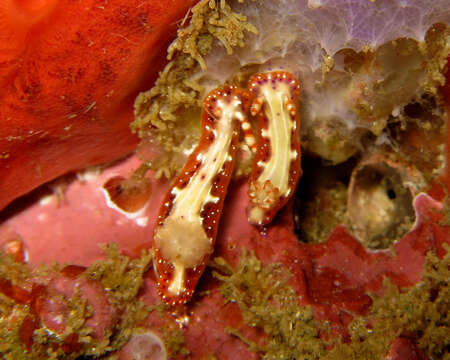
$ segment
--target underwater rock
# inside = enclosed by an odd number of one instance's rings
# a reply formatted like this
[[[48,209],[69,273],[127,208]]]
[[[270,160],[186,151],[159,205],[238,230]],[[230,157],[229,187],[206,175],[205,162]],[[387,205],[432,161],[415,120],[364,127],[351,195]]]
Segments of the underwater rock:
[[[102,323],[111,331],[105,341],[90,338],[80,351],[77,336],[86,335],[83,328],[67,338],[63,353],[52,353],[52,347],[42,347],[44,356],[34,354],[33,343],[48,332],[38,330],[41,325],[59,332],[62,328],[58,315],[68,310],[51,296],[43,297],[42,318],[23,316],[25,309],[11,315],[11,291],[16,289],[13,301],[28,296],[7,282],[0,296],[0,324],[0,354],[17,359],[59,359],[86,355],[126,357],[164,354],[174,359],[269,359],[290,358],[331,359],[396,356],[396,360],[405,360],[415,348],[411,345],[406,355],[397,355],[398,335],[405,332],[429,358],[443,356],[448,325],[442,314],[448,313],[448,245],[450,238],[448,224],[448,202],[438,181],[449,184],[448,173],[442,172],[442,163],[449,160],[442,146],[449,138],[444,126],[448,119],[439,90],[444,80],[442,73],[448,54],[449,7],[445,1],[398,0],[356,1],[271,1],[226,3],[202,0],[183,21],[178,40],[172,44],[171,60],[152,90],[139,96],[136,102],[136,121],[132,128],[144,136],[139,155],[150,153],[152,170],[139,178],[147,184],[142,208],[111,205],[111,193],[121,193],[123,182],[141,164],[135,155],[110,165],[86,170],[16,201],[0,214],[0,245],[19,261],[9,261],[0,280],[12,275],[22,276],[24,267],[55,262],[70,264],[64,276],[71,278],[53,282],[62,296],[72,296],[71,287],[85,266],[96,285],[89,298],[95,312],[86,314],[95,333],[105,333]],[[150,250],[159,208],[171,184],[159,175],[171,175],[193,151],[200,126],[195,121],[205,91],[230,82],[243,88],[252,74],[278,67],[293,72],[301,84],[302,151],[323,166],[352,160],[358,163],[350,180],[340,182],[349,193],[349,214],[364,236],[376,238],[392,228],[392,249],[375,252],[356,239],[344,223],[333,228],[323,244],[300,243],[294,230],[292,199],[267,225],[255,226],[247,222],[248,192],[244,165],[239,180],[232,180],[223,194],[223,210],[213,253],[189,303],[176,307],[163,305],[158,295],[157,279],[153,271]],[[417,126],[416,139],[426,138],[423,134],[445,134],[435,142],[417,141],[414,149],[403,150],[413,139],[398,143],[391,128],[401,132],[404,124]],[[397,234],[397,215],[416,215],[415,225]],[[57,150],[50,159],[60,164],[70,162],[70,156],[56,143],[50,142]],[[120,316],[94,317],[108,310],[103,295],[120,307]],[[105,257],[99,245],[117,242],[120,252]],[[436,126],[428,133],[428,123],[411,104],[419,103]],[[111,157],[112,144],[106,149],[83,148],[89,156],[108,153]],[[423,182],[441,190],[416,195]],[[373,199],[375,212],[359,211],[359,205]],[[20,193],[13,185],[5,190],[5,199],[12,199]],[[426,156],[442,158],[427,169]],[[113,145],[117,143],[117,136],[101,132]],[[423,153],[420,167],[411,154]],[[104,190],[113,178],[112,192]],[[399,204],[391,203],[392,189]],[[198,36],[182,41],[192,31]],[[26,150],[40,149],[34,142]]]

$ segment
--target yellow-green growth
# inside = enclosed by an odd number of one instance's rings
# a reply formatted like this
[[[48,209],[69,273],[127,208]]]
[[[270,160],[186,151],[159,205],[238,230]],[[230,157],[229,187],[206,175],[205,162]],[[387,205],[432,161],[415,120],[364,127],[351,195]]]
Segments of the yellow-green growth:
[[[243,254],[237,269],[232,269],[222,258],[216,258],[213,266],[220,269],[220,273],[215,273],[216,277],[223,281],[221,288],[222,294],[226,300],[237,303],[241,310],[244,321],[250,326],[261,328],[269,335],[266,344],[255,344],[247,340],[250,350],[263,353],[263,359],[316,359],[324,353],[326,343],[319,338],[319,328],[314,319],[311,307],[299,306],[298,297],[288,282],[290,275],[287,269],[277,264],[263,266],[254,254]],[[229,333],[244,339],[236,330],[228,329]]]
[[[384,283],[385,291],[383,296],[373,296],[373,302],[368,317],[355,316],[349,327],[351,343],[345,345],[338,338],[330,349],[325,348],[329,344],[318,337],[319,330],[327,331],[327,324],[320,324],[315,321],[310,308],[300,306],[294,291],[288,284],[289,272],[280,265],[263,266],[253,254],[243,254],[237,269],[233,268],[219,257],[211,266],[220,270],[216,275],[223,283],[221,289],[226,300],[234,302],[240,307],[244,321],[250,326],[261,328],[268,336],[265,344],[255,344],[247,339],[235,329],[228,329],[229,333],[238,337],[248,345],[250,350],[261,353],[264,359],[283,359],[336,360],[349,359],[384,360],[391,341],[400,336],[406,336],[414,341],[430,359],[449,359],[447,350],[450,345],[450,287],[448,280],[450,276],[450,256],[449,251],[442,260],[430,251],[427,256],[422,280],[413,287],[400,290],[386,279]],[[368,318],[372,326],[368,327]],[[446,246],[448,252],[450,246]]]
[[[53,334],[40,323],[33,334],[33,345],[31,351],[25,351],[19,336],[19,331],[25,317],[31,314],[30,304],[19,304],[0,293],[0,358],[7,360],[64,359],[68,360],[86,356],[98,357],[120,348],[125,344],[133,333],[137,323],[145,319],[150,310],[137,298],[138,292],[143,283],[143,276],[151,262],[152,256],[147,252],[143,252],[139,259],[132,260],[120,254],[117,245],[109,245],[105,247],[106,259],[98,261],[91,265],[81,276],[100,282],[106,291],[109,302],[115,306],[121,313],[119,320],[103,340],[99,341],[91,337],[92,329],[86,326],[86,321],[92,316],[92,310],[80,290],[76,290],[73,296],[67,300],[68,310],[68,317],[66,323],[66,328],[63,334]],[[52,274],[59,276],[60,266],[56,265],[42,267],[35,269],[26,264],[18,263],[8,256],[0,254],[0,279],[9,280],[15,285],[28,290],[33,279],[39,279],[40,283],[45,284],[46,279],[50,279]],[[82,345],[81,350],[65,354],[62,350],[61,346],[66,338],[74,334],[78,335],[78,340]],[[66,301],[62,294],[60,301]]]
[[[244,46],[244,32],[256,32],[255,27],[247,23],[246,17],[233,11],[226,1],[202,0],[191,9],[190,19],[187,25],[179,30],[176,39],[168,49],[168,56],[169,62],[161,73],[154,87],[138,96],[135,103],[135,119],[131,124],[132,131],[137,132],[142,139],[141,147],[149,147],[149,143],[155,145],[160,151],[159,155],[151,157],[151,168],[157,170],[156,177],[164,176],[170,177],[180,169],[185,159],[185,152],[193,147],[198,141],[200,134],[200,116],[201,102],[204,95],[204,88],[190,78],[194,74],[207,68],[203,57],[209,53],[214,39],[218,39],[224,46],[230,54],[235,46]],[[146,156],[142,155],[145,160],[149,160]]]

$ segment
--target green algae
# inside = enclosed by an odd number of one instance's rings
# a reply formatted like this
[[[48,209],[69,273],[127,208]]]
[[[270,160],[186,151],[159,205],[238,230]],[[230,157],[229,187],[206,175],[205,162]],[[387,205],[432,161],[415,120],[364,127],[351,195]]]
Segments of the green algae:
[[[311,308],[300,305],[294,291],[288,283],[289,272],[281,266],[272,264],[265,266],[252,254],[244,254],[235,270],[222,259],[216,259],[214,267],[221,269],[215,276],[222,281],[221,290],[226,301],[234,302],[240,307],[244,320],[249,326],[263,329],[267,336],[265,343],[261,344],[254,343],[234,329],[228,331],[245,342],[251,351],[260,353],[263,359],[319,359],[323,360],[360,359],[385,359],[389,346],[394,339],[401,336],[411,339],[431,359],[448,358],[448,348],[450,344],[450,288],[448,280],[450,276],[450,256],[449,252],[440,260],[431,250],[427,256],[421,281],[411,288],[399,289],[388,280],[384,280],[384,294],[380,296],[372,295],[373,301],[368,317],[355,316],[348,329],[351,342],[346,344],[339,340],[322,340],[318,334],[327,332],[327,324],[321,324],[314,320]]]

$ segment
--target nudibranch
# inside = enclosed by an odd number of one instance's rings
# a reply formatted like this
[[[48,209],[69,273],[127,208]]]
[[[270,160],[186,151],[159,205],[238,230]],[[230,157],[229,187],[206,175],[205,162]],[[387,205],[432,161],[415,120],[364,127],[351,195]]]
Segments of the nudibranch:
[[[231,86],[226,86],[222,89],[213,90],[204,100],[202,116],[202,134],[198,145],[189,156],[181,172],[175,180],[167,193],[160,209],[154,235],[153,249],[155,256],[154,266],[158,279],[158,289],[163,302],[173,305],[183,304],[189,300],[213,250],[224,200],[233,170],[241,126],[246,128],[248,124],[246,117],[250,103],[250,95],[247,91]]]
[[[253,161],[252,172],[250,176],[248,193],[250,200],[248,211],[248,218],[251,223],[258,225],[264,225],[270,223],[276,214],[286,203],[295,191],[301,172],[300,143],[299,136],[300,121],[297,107],[300,91],[299,84],[293,75],[285,71],[275,71],[253,75],[249,81],[249,89],[255,96],[250,109],[251,115],[258,117],[259,133],[256,153]]]

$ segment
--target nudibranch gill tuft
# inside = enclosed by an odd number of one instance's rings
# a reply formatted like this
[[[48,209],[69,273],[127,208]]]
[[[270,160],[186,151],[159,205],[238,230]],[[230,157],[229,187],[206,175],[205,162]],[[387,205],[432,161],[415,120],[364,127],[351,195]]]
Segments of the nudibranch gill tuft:
[[[158,290],[163,301],[171,305],[183,304],[189,300],[213,250],[224,200],[233,170],[241,125],[247,123],[247,114],[250,103],[250,93],[233,86],[226,86],[222,89],[213,90],[204,100],[202,119],[202,134],[198,145],[189,156],[183,168],[167,193],[160,210],[154,234],[155,269],[158,279]]]
[[[297,106],[299,99],[300,90],[299,83],[293,75],[285,71],[274,71],[255,75],[249,79],[249,88],[255,97],[250,108],[251,116],[258,116],[259,132],[256,154],[254,158],[248,193],[250,200],[248,211],[248,217],[250,222],[257,225],[265,225],[271,222],[276,214],[286,203],[293,194],[301,174],[301,166],[299,132],[300,124]]]

